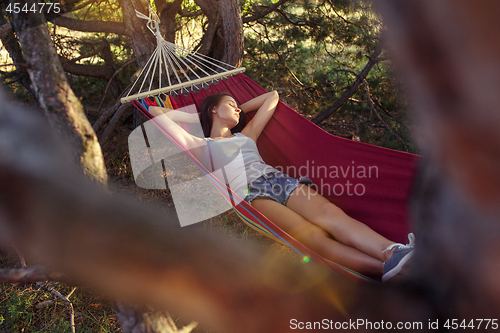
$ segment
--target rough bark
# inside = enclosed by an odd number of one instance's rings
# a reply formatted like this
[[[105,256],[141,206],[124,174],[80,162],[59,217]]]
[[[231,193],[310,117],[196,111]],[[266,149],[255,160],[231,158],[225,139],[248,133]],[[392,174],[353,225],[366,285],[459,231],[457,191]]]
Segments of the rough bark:
[[[500,130],[500,114],[497,109],[500,104],[500,61],[498,55],[500,51],[500,4],[493,0],[468,1],[432,0],[384,0],[373,3],[381,11],[386,28],[385,38],[391,54],[404,83],[412,107],[415,136],[428,165],[422,172],[420,184],[417,188],[417,200],[414,219],[418,222],[419,246],[422,250],[416,253],[415,266],[421,292],[427,293],[436,317],[472,319],[500,312],[500,281],[498,277],[500,266],[498,239],[500,235]]]
[[[8,34],[12,32],[12,28],[10,24],[6,23],[5,23],[0,26],[0,38],[4,38],[8,37]]]
[[[220,0],[220,8],[222,23],[222,31],[224,38],[224,56],[222,61],[236,67],[241,67],[243,55],[244,41],[240,4],[239,0]]]
[[[6,28],[2,29],[4,33],[0,33],[0,39],[3,45],[9,54],[14,64],[27,64],[22,54],[22,51],[17,38],[12,30],[9,23],[8,25],[3,15],[4,14],[0,14],[0,25]],[[31,87],[31,82],[26,68],[19,65],[16,65],[16,70],[21,74],[20,81],[22,85],[28,92],[34,100],[38,100],[37,99]]]
[[[40,104],[44,106],[48,117],[52,124],[61,135],[61,139],[67,140],[73,145],[72,150],[76,152],[75,156],[86,174],[100,183],[106,183],[107,177],[101,150],[97,138],[84,113],[83,108],[69,86],[47,31],[47,25],[41,24],[31,29],[19,29],[19,35],[29,62],[35,70],[29,71],[39,96]],[[141,315],[148,319],[142,325],[135,327],[134,332],[160,332],[162,322],[166,320],[160,316],[150,316],[147,312]],[[109,46],[103,49],[103,57],[108,65],[99,69],[108,69],[108,78],[112,76],[114,72],[110,53],[104,51],[109,50]],[[15,18],[18,27],[22,27],[22,17]],[[66,66],[73,66],[73,70],[83,67],[70,62]],[[124,314],[118,310],[118,315],[123,318]]]
[[[419,142],[423,149],[433,153],[433,157],[455,181],[461,184],[471,199],[493,208],[500,206],[500,132],[498,128],[500,117],[498,110],[500,103],[500,64],[497,57],[500,52],[500,39],[498,39],[500,7],[495,1],[482,0],[478,2],[456,1],[440,1],[438,6],[430,0],[416,1],[411,0],[400,6],[394,1],[380,1],[379,9],[392,14],[387,16],[387,37],[390,43],[395,62],[401,74],[406,77],[405,84],[415,108]]]
[[[357,77],[355,82],[349,88],[333,105],[321,113],[312,120],[313,123],[318,124],[330,117],[334,113],[346,103],[352,95],[356,92],[358,88],[364,81],[371,70],[379,61],[379,56],[382,50],[380,42],[376,47],[374,51],[369,58],[369,60],[361,72]]]
[[[60,16],[54,19],[54,23],[58,25],[72,30],[86,32],[109,33],[114,33],[120,35],[129,35],[125,24],[121,22],[101,21],[90,21],[75,19],[68,17],[64,16]]]
[[[28,29],[24,28],[35,20],[42,22],[41,14],[33,14],[27,15],[14,14],[14,26],[20,42],[24,56],[29,67],[28,72],[40,105],[43,109],[49,121],[60,136],[61,140],[67,141],[71,146],[75,160],[86,175],[100,182],[106,182],[107,176],[101,149],[96,136],[86,116],[82,105],[73,92],[67,81],[64,71],[60,63],[48,32],[45,22]]]
[[[88,65],[78,64],[71,60],[73,59],[67,59],[62,57],[58,57],[61,63],[64,71],[71,74],[105,79],[105,80],[109,80],[112,76],[114,72],[113,67],[104,65]]]
[[[123,18],[127,31],[127,33],[131,39],[135,58],[139,68],[143,68],[156,46],[156,40],[154,36],[146,26],[147,21],[136,16],[136,10],[148,16],[149,1],[144,0],[120,0]],[[135,128],[148,119],[138,110],[134,110],[134,119],[133,121]]]
[[[219,3],[215,0],[210,1],[200,0],[195,0],[196,4],[200,7],[203,13],[208,19],[207,28],[202,38],[198,52],[205,55],[208,55],[212,53],[212,46],[215,35],[218,28],[219,30],[220,16]]]
[[[175,43],[175,31],[176,29],[175,18],[180,9],[182,4],[182,0],[176,0],[169,2],[165,0],[155,0],[157,11],[159,17],[161,22],[160,29],[164,39],[170,42]]]
[[[80,57],[76,59],[69,59],[59,56],[62,65],[65,72],[76,75],[80,75],[90,77],[101,78],[112,82],[109,82],[110,86],[115,97],[118,97],[121,93],[123,89],[120,80],[115,76],[116,68],[113,58],[109,42],[104,38],[100,43],[100,45],[94,52],[90,53],[94,55],[100,53],[102,58],[105,62],[104,65],[89,65],[77,64],[76,60],[83,58],[90,57],[90,55]]]
[[[136,10],[148,16],[148,1],[144,0],[120,0],[124,23],[128,35],[131,39],[135,58],[137,59],[138,67],[143,67],[156,47],[156,39],[146,26],[147,21],[136,16]]]

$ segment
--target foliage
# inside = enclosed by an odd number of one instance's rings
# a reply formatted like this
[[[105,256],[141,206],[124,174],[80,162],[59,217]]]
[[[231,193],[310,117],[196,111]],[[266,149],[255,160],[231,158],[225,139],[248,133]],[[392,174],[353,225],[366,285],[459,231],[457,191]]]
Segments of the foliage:
[[[309,2],[305,3],[293,0],[280,7],[282,12],[274,12],[255,22],[246,24],[244,65],[247,69],[246,73],[267,89],[278,89],[283,100],[307,117],[312,118],[332,105],[349,89],[368,61],[369,57],[379,42],[382,25],[379,19],[373,12],[369,4],[360,4],[354,1],[325,1],[321,3]],[[399,83],[392,72],[389,60],[383,59],[370,72],[366,79],[366,85],[361,85],[347,103],[322,125],[328,131],[344,137],[399,150],[405,150],[404,141],[409,151],[415,152],[415,147],[410,143],[407,120],[406,103],[399,89]]]
[[[356,0],[290,0],[274,11],[256,21],[244,24],[245,50],[243,64],[246,68],[246,74],[267,89],[278,89],[283,100],[305,116],[311,119],[334,104],[350,87],[364,67],[379,41],[383,25],[369,3]],[[417,152],[410,138],[406,101],[399,89],[400,83],[392,70],[389,56],[383,52],[380,61],[370,72],[365,81],[347,103],[321,125],[326,130],[340,136],[394,149]],[[105,63],[100,53],[92,54],[104,38],[110,43],[114,64],[118,68],[133,57],[130,42],[127,38],[106,34],[69,33],[62,28],[55,29],[49,23],[59,53],[69,59],[81,58],[77,63],[100,65]],[[186,48],[193,49],[198,47],[208,23],[207,16],[200,14],[193,16],[176,16],[176,42]],[[84,104],[99,104],[108,81],[104,79],[69,75],[72,87]],[[118,0],[101,1],[71,14],[76,18],[93,20],[122,21]],[[249,18],[256,10],[261,11],[272,5],[273,1],[243,0],[241,4],[243,18]],[[123,87],[127,86],[136,69],[135,64],[130,64],[117,76]],[[201,9],[194,0],[183,0],[182,9],[184,13],[195,13]],[[107,98],[110,103],[115,99],[108,91]],[[152,8],[155,2],[151,0]]]
[[[70,15],[74,18],[85,20],[107,21],[122,22],[123,18],[119,0],[107,0],[103,1],[97,1],[92,4],[92,6],[87,6],[79,10],[70,12],[69,16]],[[79,5],[83,2],[75,2]]]
[[[175,43],[183,48],[196,51],[201,45],[200,43],[204,33],[207,28],[208,21],[205,15],[199,15],[192,17],[184,17],[180,15],[177,15],[176,20],[176,39]],[[192,0],[184,0],[181,6],[182,10],[188,13],[195,13],[202,9]]]

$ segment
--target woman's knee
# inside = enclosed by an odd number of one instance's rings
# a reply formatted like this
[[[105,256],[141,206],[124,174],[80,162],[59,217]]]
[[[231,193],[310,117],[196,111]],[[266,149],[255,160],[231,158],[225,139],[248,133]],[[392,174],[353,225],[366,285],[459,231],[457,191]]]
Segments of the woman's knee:
[[[292,235],[300,241],[304,243],[310,243],[315,244],[316,242],[320,242],[325,239],[329,238],[329,234],[323,229],[311,223],[306,226],[304,226],[295,232],[296,235]]]
[[[348,246],[353,246],[354,241],[352,233],[358,226],[359,222],[351,218],[340,208],[329,202],[323,204],[318,210],[319,217],[313,222],[327,230],[335,239]]]
[[[345,212],[340,208],[332,203],[328,201],[327,201],[320,204],[317,211],[317,221],[314,222],[325,222],[329,223],[333,220],[338,220],[345,215]]]
[[[328,232],[321,228],[313,224],[311,232],[311,237],[315,239],[316,240],[321,240],[326,238],[330,238],[330,236]]]

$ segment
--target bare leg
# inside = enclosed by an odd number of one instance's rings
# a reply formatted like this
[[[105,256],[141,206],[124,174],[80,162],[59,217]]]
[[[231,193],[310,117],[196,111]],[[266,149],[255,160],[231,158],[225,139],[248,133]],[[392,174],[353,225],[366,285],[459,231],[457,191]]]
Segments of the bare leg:
[[[344,266],[364,274],[377,275],[382,275],[382,270],[383,266],[381,260],[362,252],[355,248],[343,244],[329,237],[329,234],[321,228],[307,220],[303,217],[289,208],[269,199],[254,199],[251,205],[278,226],[293,237],[323,257]]]
[[[348,216],[338,207],[330,202],[313,189],[303,184],[299,184],[299,186],[293,191],[288,200],[286,206],[303,217],[325,230],[341,243],[359,250],[383,262],[389,259],[392,254],[392,251],[383,252],[388,246],[394,243],[374,231],[364,224]]]

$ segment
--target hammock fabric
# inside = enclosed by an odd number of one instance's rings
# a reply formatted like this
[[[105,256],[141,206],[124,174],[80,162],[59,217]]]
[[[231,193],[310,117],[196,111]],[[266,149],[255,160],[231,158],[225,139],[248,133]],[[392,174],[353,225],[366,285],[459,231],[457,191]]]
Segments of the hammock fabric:
[[[415,175],[418,156],[345,139],[329,134],[280,101],[277,109],[258,140],[257,144],[260,154],[266,163],[283,171],[293,177],[305,176],[311,179],[320,193],[343,210],[350,216],[366,224],[379,233],[395,242],[406,243],[410,227],[409,200]],[[159,105],[176,109],[194,104],[198,110],[204,98],[211,94],[222,92],[229,92],[239,105],[267,91],[243,74],[238,74],[224,81],[209,85],[209,90],[202,89],[196,94],[191,91],[187,97],[181,94],[175,99],[171,96],[165,102],[156,97],[154,102],[147,98],[131,102],[150,119],[153,118],[147,111],[149,105]],[[241,201],[234,209],[243,220],[253,228],[290,247],[307,259],[319,264],[338,268],[352,276],[367,280],[367,278],[357,273],[324,259],[285,233],[245,201]],[[231,202],[234,194],[199,163],[190,152],[183,150],[188,156],[210,179]],[[182,147],[163,129],[164,134],[182,149]],[[254,115],[250,112],[249,119]]]

